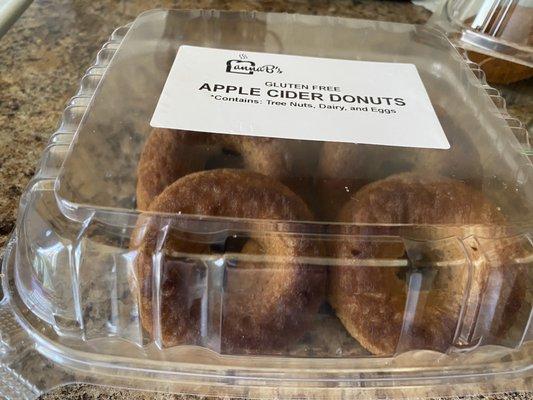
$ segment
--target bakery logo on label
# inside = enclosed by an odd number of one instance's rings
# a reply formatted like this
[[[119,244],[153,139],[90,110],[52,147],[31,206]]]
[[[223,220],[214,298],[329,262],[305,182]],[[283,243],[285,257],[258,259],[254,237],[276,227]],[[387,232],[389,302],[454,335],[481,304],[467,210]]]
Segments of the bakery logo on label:
[[[247,60],[247,54],[241,53],[238,60],[236,59],[228,60],[226,63],[226,72],[239,74],[252,75],[257,72],[262,72],[270,74],[278,73],[277,74],[283,73],[280,67],[274,65],[270,65],[256,66],[255,62]]]

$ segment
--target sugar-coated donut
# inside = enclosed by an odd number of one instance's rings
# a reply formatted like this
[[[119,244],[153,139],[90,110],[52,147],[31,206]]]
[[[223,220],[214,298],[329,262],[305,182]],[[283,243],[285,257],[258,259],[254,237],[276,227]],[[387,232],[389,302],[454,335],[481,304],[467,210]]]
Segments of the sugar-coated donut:
[[[485,302],[493,296],[495,314],[504,310],[516,310],[525,291],[517,274],[523,273],[519,269],[500,266],[490,268],[483,257],[475,261],[475,269],[470,271],[461,242],[452,238],[505,236],[504,218],[497,208],[478,191],[459,181],[431,174],[402,173],[367,185],[357,192],[339,212],[338,221],[355,224],[342,227],[347,239],[336,241],[331,249],[332,255],[338,259],[339,265],[330,268],[328,278],[328,298],[337,315],[351,335],[372,353],[383,355],[414,349],[448,350],[453,343],[462,307],[477,301],[476,293],[484,293]],[[504,297],[494,296],[487,284],[489,275],[500,274],[514,288]],[[425,250],[407,258],[403,240],[391,240],[395,235],[411,241]],[[399,267],[393,262],[409,258],[411,266]],[[504,249],[496,254],[496,263],[504,259]],[[378,231],[390,238],[375,238]],[[376,266],[365,264],[360,260],[371,260]],[[471,293],[467,300],[464,293]],[[503,321],[496,322],[505,325]]]
[[[217,320],[220,327],[221,351],[262,352],[280,345],[304,331],[306,318],[316,312],[324,297],[325,285],[325,271],[320,267],[313,267],[302,262],[300,257],[315,257],[321,254],[320,246],[302,235],[285,233],[291,221],[308,221],[314,218],[305,203],[289,189],[276,180],[257,173],[235,169],[216,169],[189,174],[175,181],[153,200],[148,208],[149,213],[141,214],[130,246],[137,250],[136,267],[136,278],[139,289],[140,313],[143,326],[154,340],[158,335],[164,347],[182,344],[200,344],[202,318],[210,318],[201,308],[201,299],[207,289],[197,282],[205,266],[201,262],[183,261],[187,258],[171,257],[177,253],[210,253],[209,246],[199,241],[189,240],[182,230],[177,227],[176,214],[196,215],[258,220],[279,220],[273,232],[263,232],[252,228],[248,240],[240,252],[246,255],[259,254],[254,258],[234,258],[236,264],[226,263],[223,299],[216,312],[222,314],[222,321]],[[154,278],[160,281],[160,293],[154,293]],[[157,298],[158,307],[154,306],[153,298]],[[159,265],[153,264],[157,258]]]
[[[283,181],[291,186],[297,186],[302,175],[312,176],[317,158],[317,150],[318,142],[302,143],[304,141],[271,138],[194,132],[155,128],[148,137],[141,154],[138,166],[137,193],[137,209],[146,210],[152,199],[160,193],[175,180],[192,172],[209,169],[209,160],[218,157],[224,152],[236,153],[226,157],[222,164],[214,166],[224,168],[237,166],[226,163],[229,158],[242,158],[242,167]]]

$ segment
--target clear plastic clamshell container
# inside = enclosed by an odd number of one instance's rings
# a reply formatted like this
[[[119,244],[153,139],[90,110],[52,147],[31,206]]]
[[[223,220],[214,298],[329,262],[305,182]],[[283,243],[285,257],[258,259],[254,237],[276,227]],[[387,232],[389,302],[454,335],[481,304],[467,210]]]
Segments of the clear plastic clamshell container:
[[[499,93],[478,79],[481,71],[436,30],[427,27],[347,19],[298,15],[157,10],[142,14],[132,24],[116,30],[82,80],[80,91],[69,103],[57,132],[53,135],[38,170],[21,199],[17,226],[3,261],[3,299],[0,305],[0,394],[10,398],[31,398],[57,385],[78,382],[185,393],[255,397],[433,396],[531,389],[533,175],[527,131],[507,114]],[[451,148],[435,149],[243,136],[152,128],[149,123],[177,52],[182,45],[349,60],[415,64]]]
[[[506,84],[533,77],[533,2],[529,0],[445,0],[431,18],[429,23],[442,28],[452,40],[461,46],[469,50],[471,59],[481,65],[486,73],[490,83]]]

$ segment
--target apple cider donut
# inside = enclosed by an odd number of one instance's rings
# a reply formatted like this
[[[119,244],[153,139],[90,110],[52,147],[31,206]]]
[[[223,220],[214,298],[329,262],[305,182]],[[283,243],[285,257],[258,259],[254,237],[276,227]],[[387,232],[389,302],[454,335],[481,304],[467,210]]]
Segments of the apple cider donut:
[[[318,170],[318,178],[322,202],[322,212],[324,218],[334,218],[338,210],[358,189],[367,184],[397,173],[417,171],[428,172],[460,180],[475,186],[479,185],[482,176],[479,155],[474,145],[465,132],[440,108],[436,108],[438,117],[450,144],[450,149],[433,149],[330,142],[324,143],[320,154]]]
[[[320,247],[302,234],[278,233],[281,221],[310,221],[313,217],[306,204],[287,187],[275,180],[257,173],[235,169],[217,169],[189,174],[175,181],[153,200],[148,209],[149,214],[141,214],[132,239],[132,246],[138,253],[136,260],[136,277],[139,289],[140,313],[143,326],[153,339],[159,334],[164,346],[184,344],[199,344],[202,313],[200,305],[202,295],[195,280],[204,265],[180,263],[164,255],[157,270],[154,265],[155,254],[195,253],[208,254],[210,250],[208,245],[184,239],[178,229],[173,229],[172,214],[179,214],[267,220],[280,220],[274,233],[259,232],[251,234],[241,251],[242,254],[268,254],[269,258],[255,257],[246,262],[237,258],[236,265],[227,265],[225,272],[224,297],[222,307],[221,342],[223,351],[258,351],[287,343],[289,335],[300,334],[304,332],[304,320],[318,311],[319,303],[324,299],[325,283],[325,270],[303,263],[300,258],[320,256]],[[160,286],[158,316],[153,305],[153,272],[158,270]],[[159,321],[160,331],[154,330],[154,320]]]
[[[240,167],[263,174],[282,181],[291,187],[301,186],[301,176],[312,177],[316,167],[318,152],[318,142],[310,142],[302,145],[303,141],[271,138],[194,132],[154,128],[144,146],[138,166],[137,195],[137,207],[142,210],[147,209],[152,199],[173,182],[189,173],[214,168],[208,164],[215,159],[214,167],[227,168]],[[235,165],[238,157],[242,165]]]
[[[202,169],[205,163],[205,158],[211,151],[211,138],[205,134],[192,132],[159,128],[154,128],[149,136],[142,150],[137,170],[137,183],[136,196],[138,209],[146,210],[152,200],[179,177]]]
[[[427,174],[402,173],[367,185],[357,192],[339,212],[338,221],[360,225],[343,226],[347,238],[334,244],[331,249],[333,256],[341,261],[340,265],[330,268],[328,280],[328,298],[338,317],[350,334],[372,353],[383,355],[391,355],[398,351],[421,349],[445,351],[452,346],[466,292],[479,293],[484,290],[489,272],[486,262],[479,262],[471,276],[462,245],[452,240],[450,246],[436,245],[432,241],[449,238],[463,238],[473,235],[480,237],[500,237],[505,235],[504,219],[498,209],[487,200],[482,193],[456,180]],[[380,235],[393,235],[424,244],[428,252],[418,258],[418,266],[396,267],[389,260],[406,259],[403,241],[378,241],[374,234],[380,229]],[[408,307],[409,277],[414,270],[422,277],[422,287],[416,291],[416,304]],[[375,260],[378,266],[351,265],[349,260],[357,264],[357,260]],[[521,303],[519,299],[510,297],[499,308]],[[517,270],[501,268],[501,274],[516,274]],[[440,265],[433,267],[431,261],[440,260]],[[516,290],[514,296],[522,295],[523,291]]]

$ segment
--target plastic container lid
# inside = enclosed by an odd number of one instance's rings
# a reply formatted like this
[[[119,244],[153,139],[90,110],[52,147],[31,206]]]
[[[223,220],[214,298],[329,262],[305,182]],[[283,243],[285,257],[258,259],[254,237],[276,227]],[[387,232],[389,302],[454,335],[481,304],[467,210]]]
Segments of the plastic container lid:
[[[461,41],[473,46],[486,54],[496,54],[500,57],[533,67],[532,51],[533,37],[530,29],[533,23],[533,3],[526,0],[519,1],[513,0],[481,0],[475,1],[447,0],[443,6],[441,11],[433,17],[433,21],[439,21],[446,22],[462,31]]]
[[[508,83],[524,79],[533,76],[533,34],[531,30],[533,23],[533,3],[528,0],[477,0],[473,1],[455,0],[442,1],[442,5],[428,22],[442,28],[450,38],[460,46],[473,52],[471,59],[481,64],[486,72],[489,82],[498,83]],[[494,57],[497,61],[486,57]]]
[[[132,25],[116,31],[82,81],[44,155],[40,169],[22,197],[16,233],[5,257],[0,332],[4,350],[0,362],[22,378],[17,384],[35,394],[57,383],[82,381],[161,390],[265,397],[309,394],[342,396],[357,388],[369,395],[403,396],[415,387],[426,395],[445,394],[446,384],[466,392],[526,388],[531,360],[530,349],[533,170],[527,133],[507,115],[498,93],[475,78],[480,69],[468,63],[440,32],[427,27],[336,18],[292,15],[157,10],[141,14]],[[169,117],[195,124],[236,124],[240,130],[234,134],[151,127],[150,122],[163,92],[205,78],[215,62],[200,62],[206,54],[216,60],[222,49],[235,52],[220,75],[232,83],[264,78],[270,88],[301,93],[304,84],[342,89],[358,82],[369,91],[352,95],[360,109],[328,109],[316,98],[305,119],[279,119],[279,103],[264,120],[249,117],[266,103],[241,104],[242,120],[234,120],[234,108],[194,109],[198,97],[167,103]],[[326,123],[332,134],[366,138],[364,143],[297,139],[298,125],[288,133],[278,127],[296,121],[312,131]],[[368,144],[382,134],[371,127],[384,126],[390,141],[445,137],[450,147]],[[51,364],[55,382],[28,371],[27,348]],[[177,51],[192,51],[191,67],[171,81]],[[285,80],[292,65],[300,66],[301,81]],[[414,108],[419,114],[406,126],[402,116]],[[264,53],[275,60],[271,66],[255,63]],[[255,128],[272,126],[276,139]],[[395,97],[412,78],[406,98]],[[383,70],[382,82],[366,79]],[[315,89],[326,98],[333,89]],[[423,127],[428,135],[413,135]],[[277,67],[287,74],[272,75]],[[393,74],[400,67],[405,75]]]

